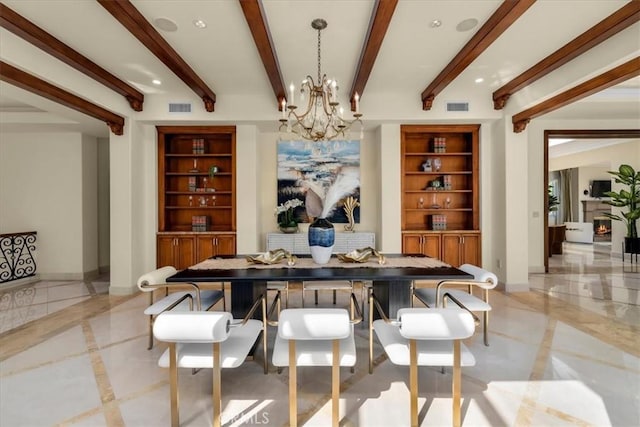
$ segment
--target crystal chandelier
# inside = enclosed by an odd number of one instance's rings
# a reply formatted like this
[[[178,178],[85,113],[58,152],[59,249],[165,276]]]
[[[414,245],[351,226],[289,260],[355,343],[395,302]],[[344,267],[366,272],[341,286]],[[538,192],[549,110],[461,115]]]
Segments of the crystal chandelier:
[[[312,21],[311,26],[318,31],[317,56],[317,86],[311,76],[307,76],[301,83],[299,102],[306,109],[298,114],[295,102],[295,87],[293,83],[289,86],[289,106],[284,98],[281,102],[282,116],[280,120],[280,131],[299,136],[307,140],[315,141],[330,140],[340,137],[344,138],[346,134],[356,122],[360,124],[360,139],[362,139],[363,126],[360,119],[362,115],[359,110],[359,95],[355,92],[354,97],[355,111],[353,115],[353,120],[347,120],[343,118],[344,111],[337,100],[338,96],[338,86],[336,80],[327,79],[326,75],[321,74],[321,31],[327,27],[327,22],[322,19],[316,19]]]

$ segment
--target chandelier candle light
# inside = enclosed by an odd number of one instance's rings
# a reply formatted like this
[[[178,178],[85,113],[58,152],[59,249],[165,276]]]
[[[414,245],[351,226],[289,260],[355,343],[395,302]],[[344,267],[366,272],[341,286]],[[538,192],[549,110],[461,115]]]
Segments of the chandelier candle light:
[[[285,131],[311,141],[330,140],[340,137],[344,138],[346,133],[356,123],[360,123],[360,139],[363,139],[362,115],[359,110],[359,94],[355,93],[353,99],[355,110],[352,120],[345,120],[343,107],[339,107],[338,96],[338,85],[335,79],[329,79],[321,73],[321,31],[327,27],[327,22],[322,19],[316,19],[312,21],[311,26],[318,31],[317,58],[318,56],[317,86],[310,74],[303,80],[300,89],[300,105],[306,104],[306,109],[298,115],[295,103],[295,86],[292,82],[289,87],[288,106],[286,99],[282,99],[281,104],[282,116],[280,120],[280,132]]]

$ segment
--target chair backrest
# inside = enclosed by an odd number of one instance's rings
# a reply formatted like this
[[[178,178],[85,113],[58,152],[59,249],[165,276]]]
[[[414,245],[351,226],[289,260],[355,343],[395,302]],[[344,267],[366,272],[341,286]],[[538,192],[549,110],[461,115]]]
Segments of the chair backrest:
[[[154,285],[161,285],[166,284],[166,279],[171,276],[177,273],[177,270],[172,266],[165,266],[147,273],[140,276],[137,282],[137,285],[140,290],[144,292],[149,292],[154,290]]]
[[[451,308],[404,308],[397,311],[397,316],[400,327],[400,334],[406,339],[429,340],[447,340],[464,339],[473,335],[475,330],[475,323],[472,315],[467,311],[463,309]]]
[[[230,325],[233,318],[230,312],[205,312],[197,311],[195,312],[165,312],[159,315],[154,322],[153,331],[154,335],[158,340],[166,342],[199,343],[212,343],[225,341],[229,337],[230,331]]]
[[[496,275],[489,271],[477,266],[469,264],[464,264],[457,268],[474,276],[474,280],[478,282],[486,282],[486,285],[478,284],[480,286],[484,289],[492,289],[496,287],[498,283],[498,279]]]
[[[306,309],[302,308],[286,309],[281,311],[278,323],[278,334],[280,338],[290,340],[322,340],[343,339],[350,336],[352,328],[348,311],[341,308],[329,308],[327,309],[315,308]]]

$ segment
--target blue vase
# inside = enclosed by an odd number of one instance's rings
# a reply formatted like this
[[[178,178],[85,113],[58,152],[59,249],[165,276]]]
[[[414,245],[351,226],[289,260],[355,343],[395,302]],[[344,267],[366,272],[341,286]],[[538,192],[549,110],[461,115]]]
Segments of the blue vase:
[[[308,237],[310,251],[313,261],[318,264],[327,264],[330,260],[335,240],[335,230],[333,225],[325,218],[318,218],[309,226]]]

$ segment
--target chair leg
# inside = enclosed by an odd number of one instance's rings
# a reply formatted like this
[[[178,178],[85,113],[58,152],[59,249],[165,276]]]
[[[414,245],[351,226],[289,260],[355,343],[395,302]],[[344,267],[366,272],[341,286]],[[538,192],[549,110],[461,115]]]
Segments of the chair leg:
[[[148,350],[151,350],[153,347],[154,342],[153,331],[153,317],[151,314],[149,317],[148,323],[149,331],[148,346]]]
[[[489,320],[489,313],[490,312],[486,311],[483,314],[483,328],[484,344],[485,346],[489,346],[488,332]]]
[[[288,308],[289,294],[289,283],[287,282],[285,289],[285,308]]]
[[[339,403],[340,381],[340,364],[339,366],[340,347],[339,340],[334,339],[332,349],[332,419],[332,427],[339,427]]]
[[[315,305],[318,305],[318,290],[316,290],[314,291]]]
[[[410,351],[410,371],[409,375],[410,379],[410,404],[411,426],[414,427],[418,427],[418,395],[417,352],[417,347],[416,340],[412,339],[409,341]]]
[[[263,363],[264,375],[268,374],[268,364],[267,341],[268,341],[267,336],[268,325],[267,324],[267,300],[266,289],[262,299],[261,307],[262,305],[262,311],[263,319],[262,317],[263,327]],[[279,321],[280,309],[280,301],[278,298],[278,319]],[[279,297],[279,291],[277,295]]]
[[[460,405],[461,401],[461,375],[460,344],[460,340],[454,340],[453,344],[454,350],[454,360],[452,381],[453,409],[453,427],[459,427],[461,424],[461,409]]]
[[[213,360],[214,358],[213,367],[213,393],[212,397],[213,411],[213,427],[221,427],[221,371],[220,344],[218,341],[213,344]]]
[[[336,305],[337,300],[336,296],[337,292],[334,288],[333,293],[333,304]]]
[[[170,359],[170,367],[169,371],[170,381],[170,389],[171,411],[171,423],[172,427],[179,427],[179,414],[178,391],[178,384],[177,361],[177,354],[176,343],[169,343]]]
[[[297,427],[297,381],[296,374],[297,376],[296,367],[297,369],[296,360],[296,347],[295,340],[289,340],[289,409],[290,427]]]
[[[369,324],[369,374],[372,374],[373,370],[373,294],[371,293],[368,298],[369,308],[369,320],[368,318]]]

